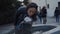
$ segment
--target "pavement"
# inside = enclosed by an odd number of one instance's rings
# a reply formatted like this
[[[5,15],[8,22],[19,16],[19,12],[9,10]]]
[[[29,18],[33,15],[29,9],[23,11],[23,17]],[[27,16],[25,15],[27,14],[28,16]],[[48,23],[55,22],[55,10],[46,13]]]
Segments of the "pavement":
[[[14,25],[13,24],[0,25],[0,34],[14,34]],[[58,27],[60,26],[60,23],[58,23],[55,21],[55,18],[51,18],[49,17],[47,18],[47,24],[46,25],[53,25]],[[33,28],[34,26],[40,26],[40,25],[38,25],[40,23],[38,22],[38,24],[33,25]],[[41,31],[34,32],[33,34],[35,33],[35,34],[37,34],[42,31]],[[42,24],[41,24],[42,25]]]
[[[0,25],[0,34],[7,34],[13,31],[14,29],[14,28],[13,24],[7,24],[3,25]]]

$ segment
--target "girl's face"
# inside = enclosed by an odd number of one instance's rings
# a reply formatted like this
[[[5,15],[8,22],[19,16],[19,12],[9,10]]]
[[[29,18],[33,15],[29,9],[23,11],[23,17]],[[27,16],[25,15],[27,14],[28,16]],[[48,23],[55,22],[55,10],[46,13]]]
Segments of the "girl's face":
[[[36,9],[34,8],[29,8],[27,12],[30,17],[32,16],[36,13]]]

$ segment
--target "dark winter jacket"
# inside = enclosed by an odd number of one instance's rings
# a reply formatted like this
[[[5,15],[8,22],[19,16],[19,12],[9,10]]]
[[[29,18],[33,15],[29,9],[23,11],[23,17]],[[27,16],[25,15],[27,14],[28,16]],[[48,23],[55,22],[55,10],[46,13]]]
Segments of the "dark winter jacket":
[[[55,11],[55,16],[59,16],[59,10],[57,8]]]
[[[23,20],[24,16],[26,13],[26,7],[19,7],[16,13],[16,21],[15,25],[17,25]]]
[[[42,9],[41,15],[43,16],[41,17],[46,17],[47,15],[47,10],[46,9]]]

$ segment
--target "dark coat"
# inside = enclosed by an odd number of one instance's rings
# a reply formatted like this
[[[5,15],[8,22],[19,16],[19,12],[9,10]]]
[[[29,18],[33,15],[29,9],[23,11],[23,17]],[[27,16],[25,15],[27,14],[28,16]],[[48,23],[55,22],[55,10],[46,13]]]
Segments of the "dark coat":
[[[16,20],[15,25],[17,25],[23,20],[24,16],[26,13],[26,7],[19,7],[16,13]]]
[[[42,17],[46,17],[47,15],[47,10],[46,9],[42,9],[41,15]]]
[[[55,16],[59,16],[59,12],[60,13],[58,9],[56,9],[55,12]]]

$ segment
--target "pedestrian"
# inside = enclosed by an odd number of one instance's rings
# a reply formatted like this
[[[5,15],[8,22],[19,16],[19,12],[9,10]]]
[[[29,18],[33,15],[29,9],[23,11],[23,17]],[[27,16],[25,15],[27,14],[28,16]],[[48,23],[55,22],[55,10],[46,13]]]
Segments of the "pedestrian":
[[[16,21],[14,25],[15,25],[15,34],[20,34],[18,32],[20,28],[19,29],[20,26],[19,25],[23,19],[25,14],[26,14],[26,7],[22,6],[18,8],[16,12]]]
[[[59,12],[58,7],[56,7],[55,12],[56,22],[59,22]]]
[[[42,13],[41,11],[42,16],[43,24],[46,24],[47,21],[46,16],[47,18],[47,10],[45,6],[42,8]]]
[[[23,17],[22,17],[23,15],[26,14],[26,7],[22,6],[17,9],[17,11],[16,11],[16,22],[15,25],[19,24]],[[22,18],[21,18],[22,17]],[[19,19],[20,18],[20,19]]]
[[[40,6],[40,11],[39,16],[41,24],[42,22],[42,16],[41,11],[42,13],[41,8]]]

